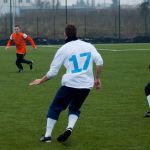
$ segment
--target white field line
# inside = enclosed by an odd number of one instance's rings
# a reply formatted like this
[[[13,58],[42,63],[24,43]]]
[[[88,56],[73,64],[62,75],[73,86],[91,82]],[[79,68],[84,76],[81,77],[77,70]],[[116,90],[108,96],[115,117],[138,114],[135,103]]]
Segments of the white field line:
[[[97,49],[100,51],[110,51],[115,52],[128,51],[150,51],[150,49],[121,49],[123,50],[117,49]]]
[[[150,51],[150,49],[97,49],[100,51],[110,51],[114,52],[127,51]],[[46,47],[44,48],[48,47],[46,48],[52,47],[57,48],[61,46],[62,45],[42,45],[39,47]]]
[[[45,47],[43,48],[49,47],[47,48],[51,47],[55,47],[53,48],[58,47],[62,46],[60,45],[40,45],[40,47]]]

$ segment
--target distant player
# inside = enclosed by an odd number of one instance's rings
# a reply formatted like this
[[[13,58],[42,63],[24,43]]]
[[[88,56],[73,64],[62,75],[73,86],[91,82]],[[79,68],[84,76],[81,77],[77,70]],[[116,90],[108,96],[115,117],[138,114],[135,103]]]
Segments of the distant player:
[[[26,45],[26,41],[29,41],[34,49],[36,48],[36,46],[34,42],[30,36],[26,35],[26,34],[21,32],[21,29],[19,25],[15,25],[14,29],[14,33],[12,33],[9,40],[8,41],[6,48],[6,50],[10,47],[13,42],[16,46],[16,57],[17,57],[16,61],[16,65],[18,68],[19,69],[18,72],[22,72],[23,70],[22,62],[23,63],[25,63],[29,65],[30,69],[32,69],[33,62],[29,60],[24,59],[25,56],[27,52]]]
[[[150,107],[150,82],[146,85],[145,90],[145,95],[146,95],[149,107]],[[150,117],[150,111],[148,111],[145,115],[145,117]]]
[[[60,142],[65,142],[71,134],[76,123],[80,115],[80,109],[85,100],[93,86],[95,82],[96,89],[100,89],[101,87],[100,75],[103,64],[103,60],[101,56],[97,51],[95,47],[91,44],[80,40],[77,37],[77,30],[75,26],[73,25],[67,25],[65,29],[65,31],[64,35],[66,44],[59,48],[55,55],[53,60],[50,66],[50,69],[45,76],[44,75],[41,79],[37,79],[31,82],[30,85],[36,85],[41,84],[50,79],[54,76],[56,76],[59,70],[63,64],[66,69],[66,73],[63,75],[61,85],[62,83],[62,85],[57,92],[56,96],[54,98],[47,115],[47,123],[46,132],[44,136],[42,136],[40,140],[43,142],[51,142],[51,134],[54,127],[59,117],[60,113],[68,107],[69,110],[68,115],[68,124],[64,133],[59,136],[58,135],[57,141]],[[96,65],[96,72],[95,81],[94,80],[93,69],[93,61]]]
[[[146,95],[149,107],[150,107],[150,81],[145,87],[145,95]],[[146,111],[145,117],[150,117],[150,111],[148,111],[147,113]],[[150,66],[149,64],[149,68],[150,70]]]

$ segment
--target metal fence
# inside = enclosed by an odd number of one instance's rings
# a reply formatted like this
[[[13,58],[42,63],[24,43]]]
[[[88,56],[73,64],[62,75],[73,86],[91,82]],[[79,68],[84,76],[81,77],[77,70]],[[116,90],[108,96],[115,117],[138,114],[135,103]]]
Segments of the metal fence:
[[[128,0],[127,4],[118,0],[116,4],[112,2],[107,5],[107,0],[102,0],[104,1],[99,0],[95,7],[77,7],[73,6],[61,7],[56,7],[54,4],[53,7],[48,8],[44,8],[24,9],[20,10],[20,13],[14,16],[14,20],[15,24],[21,25],[23,31],[35,38],[43,38],[56,40],[63,39],[63,34],[66,23],[72,23],[76,25],[78,29],[78,35],[79,37],[88,39],[93,38],[102,38],[125,39],[132,39],[138,37],[150,37],[150,2],[145,0],[131,4],[132,0]],[[8,38],[11,32],[11,16],[9,13],[0,16],[0,39],[4,39]]]

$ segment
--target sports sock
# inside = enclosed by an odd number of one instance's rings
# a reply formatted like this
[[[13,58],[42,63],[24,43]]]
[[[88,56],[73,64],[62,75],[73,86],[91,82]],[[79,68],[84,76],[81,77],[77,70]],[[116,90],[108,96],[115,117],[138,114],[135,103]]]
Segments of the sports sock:
[[[58,121],[50,118],[47,118],[47,123],[46,130],[45,137],[51,137],[51,134],[56,122]]]
[[[71,114],[70,114],[68,118],[68,124],[67,128],[72,128],[72,130],[77,121],[78,117],[77,115]]]
[[[147,98],[149,106],[150,108],[150,95],[148,95]]]

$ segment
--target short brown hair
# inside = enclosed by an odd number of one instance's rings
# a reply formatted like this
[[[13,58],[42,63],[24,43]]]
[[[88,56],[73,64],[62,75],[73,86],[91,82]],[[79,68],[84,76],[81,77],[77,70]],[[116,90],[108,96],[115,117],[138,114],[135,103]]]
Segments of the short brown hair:
[[[18,25],[13,26],[15,27],[17,27],[21,28],[20,25],[16,24]]]
[[[76,37],[77,35],[77,30],[75,26],[75,25],[72,24],[68,24],[65,28],[65,32],[67,37]]]

